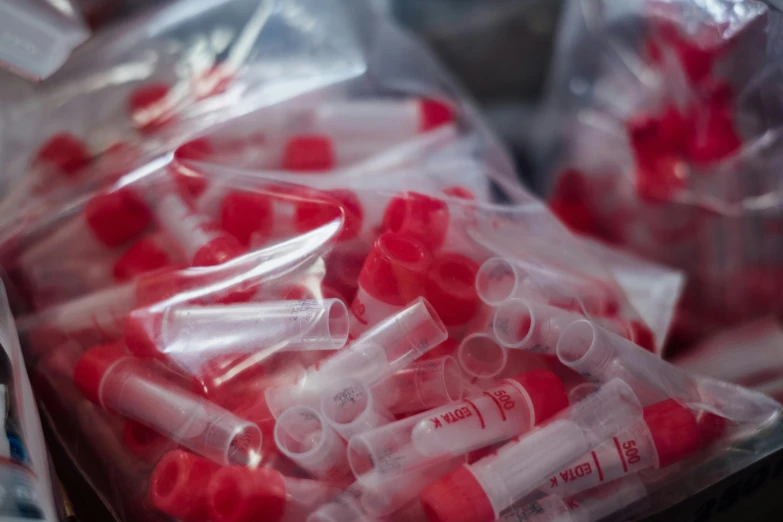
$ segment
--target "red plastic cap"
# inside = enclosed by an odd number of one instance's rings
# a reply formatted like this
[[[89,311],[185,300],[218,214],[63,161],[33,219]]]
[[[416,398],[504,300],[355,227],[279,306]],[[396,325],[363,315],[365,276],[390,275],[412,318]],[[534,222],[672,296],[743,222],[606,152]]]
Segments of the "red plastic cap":
[[[314,172],[332,170],[335,166],[335,157],[333,145],[331,139],[325,136],[300,136],[291,138],[285,146],[282,163],[283,169],[287,171],[300,172]]]
[[[221,228],[235,237],[244,247],[249,247],[253,236],[259,234],[268,238],[272,233],[274,221],[273,205],[269,195],[264,193],[244,191],[230,191],[223,199],[220,210],[220,219],[219,224]]]
[[[207,178],[199,172],[175,159],[169,166],[168,171],[174,181],[177,192],[182,199],[186,201],[192,201],[200,197],[204,192],[208,185]]]
[[[167,438],[156,431],[149,428],[135,421],[129,419],[124,421],[123,432],[123,441],[128,449],[135,455],[148,462],[153,461],[161,454],[170,442]]]
[[[147,237],[141,239],[131,246],[116,262],[113,269],[114,278],[118,281],[126,281],[134,278],[144,273],[152,271],[167,266],[171,261],[169,254],[160,244],[160,243],[152,238]]]
[[[175,450],[168,453],[162,458],[153,471],[150,483],[150,498],[154,506],[162,512],[187,522],[207,522],[210,518],[208,503],[207,489],[212,478],[219,468],[216,463],[190,453],[180,450]]]
[[[173,119],[173,102],[169,95],[171,90],[170,86],[166,84],[151,84],[137,88],[131,93],[128,103],[128,109],[130,117],[136,126],[143,132],[154,132]]]
[[[475,285],[476,275],[480,266],[472,260],[462,255],[454,253],[445,253],[435,257],[427,276],[425,291],[425,296],[435,309],[443,322],[447,326],[460,326],[468,323],[477,312],[479,304],[479,300]]]
[[[406,192],[400,196],[393,198],[387,207],[383,219],[383,226],[386,231],[407,234],[419,240],[430,250],[434,250],[442,246],[449,226],[449,210],[445,202],[439,199],[413,192]]]
[[[496,518],[493,508],[482,487],[468,468],[462,466],[451,473],[440,479],[426,489],[420,497],[424,512],[429,522],[494,522]]]
[[[246,249],[242,247],[238,240],[232,236],[226,234],[218,237],[212,240],[197,251],[193,258],[193,266],[199,267],[220,265],[246,253]]]
[[[729,422],[726,418],[704,411],[697,413],[697,423],[699,427],[702,438],[702,442],[706,446],[716,441],[722,437],[728,428]]]
[[[663,468],[687,458],[700,450],[703,446],[703,442],[700,429],[693,413],[688,409],[680,405],[673,398],[650,406],[644,409],[644,419],[651,433],[658,455],[659,467]]]
[[[420,242],[413,238],[402,234],[385,233],[378,238],[365,261],[359,276],[359,286],[366,292],[382,302],[393,305],[403,306],[420,295],[425,283],[427,273],[432,261],[431,254]]]
[[[297,201],[296,205],[295,222],[296,229],[301,232],[310,231],[336,220],[343,219],[343,225],[338,236],[338,241],[345,241],[355,238],[361,230],[363,219],[362,205],[354,192],[349,190],[330,190],[323,194],[316,194],[303,201]]]
[[[446,124],[451,123],[455,120],[454,110],[449,105],[441,101],[430,99],[425,99],[419,102],[420,114],[420,132],[426,132]]]
[[[286,507],[286,491],[283,477],[277,470],[266,468],[251,469],[246,467],[232,466],[223,468],[213,476],[208,489],[209,507],[213,522],[256,522],[262,520],[266,522],[279,522],[283,517]]]
[[[165,347],[161,347],[159,338],[162,327],[162,313],[149,311],[142,309],[131,312],[125,321],[124,328],[124,335],[125,343],[129,351],[136,356],[142,358],[151,358],[160,359],[164,358],[164,351]]]
[[[183,144],[175,150],[174,157],[181,160],[188,160],[199,161],[205,159],[214,153],[214,149],[211,141],[205,137],[201,137],[189,141]]]
[[[118,362],[131,356],[117,343],[108,345],[98,345],[84,352],[77,363],[74,372],[74,382],[85,397],[97,404],[101,405],[100,390],[102,381],[107,371]]]
[[[475,194],[469,189],[463,186],[456,185],[454,186],[450,186],[443,189],[443,193],[449,196],[461,199],[472,201],[476,200]]]
[[[633,335],[633,341],[639,346],[652,353],[655,353],[656,346],[654,333],[652,331],[648,326],[641,321],[631,321],[631,328]]]
[[[533,425],[539,425],[569,406],[568,394],[562,380],[552,371],[544,369],[539,369],[511,378],[522,386],[527,393],[533,407]]]
[[[55,167],[61,172],[67,176],[72,177],[91,162],[91,156],[85,144],[78,137],[66,132],[56,134],[44,143],[38,151],[35,157],[35,161],[48,164]]]
[[[149,208],[132,190],[126,188],[99,195],[91,199],[87,204],[84,211],[85,221],[97,239],[106,246],[112,248],[119,246],[144,231],[150,223],[152,218]]]

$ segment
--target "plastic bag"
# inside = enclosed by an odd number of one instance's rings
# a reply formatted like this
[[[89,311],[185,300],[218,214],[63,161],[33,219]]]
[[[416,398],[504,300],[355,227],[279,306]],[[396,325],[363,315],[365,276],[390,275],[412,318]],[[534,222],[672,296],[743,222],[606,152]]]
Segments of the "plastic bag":
[[[0,215],[0,244],[34,381],[42,386],[43,409],[76,466],[118,520],[371,520],[375,519],[492,521],[545,495],[547,507],[579,506],[590,520],[650,501],[651,511],[683,498],[682,480],[701,488],[775,450],[779,439],[767,437],[780,417],[780,405],[761,394],[678,370],[653,353],[671,308],[641,318],[612,275],[619,265],[595,256],[518,184],[505,154],[429,55],[363,2],[221,0],[208,4],[183,1],[118,29],[81,50],[54,83],[7,109],[10,124],[3,160],[11,181]],[[596,450],[606,474],[584,476],[583,456]],[[635,470],[663,467],[667,481],[636,480]],[[574,474],[569,487],[551,487],[553,477]],[[628,445],[627,454],[613,449],[618,436]],[[752,448],[736,456],[728,448]],[[682,473],[667,465],[682,462]]]
[[[573,229],[631,249],[649,258],[684,270],[689,278],[678,323],[686,337],[701,336],[718,328],[767,315],[779,309],[780,265],[779,255],[780,181],[778,170],[780,115],[773,93],[779,83],[779,12],[755,0],[706,2],[700,0],[586,1],[569,2],[563,19],[548,98],[542,114],[539,161],[551,207]]]

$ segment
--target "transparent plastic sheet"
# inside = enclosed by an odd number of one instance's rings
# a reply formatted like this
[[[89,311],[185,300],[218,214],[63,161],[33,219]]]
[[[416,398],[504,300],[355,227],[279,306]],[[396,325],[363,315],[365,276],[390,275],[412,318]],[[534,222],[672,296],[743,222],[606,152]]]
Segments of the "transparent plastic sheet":
[[[552,210],[574,230],[632,250],[657,261],[683,270],[689,278],[677,324],[678,337],[687,343],[716,329],[776,312],[780,283],[780,179],[779,172],[781,113],[774,92],[780,82],[780,12],[756,0],[706,2],[690,0],[583,1],[567,2],[550,81],[550,92],[541,115],[537,147],[541,190],[547,194]]]
[[[592,253],[516,182],[508,159],[428,53],[360,2],[222,0],[196,6],[183,1],[122,27],[82,49],[55,82],[6,110],[14,122],[3,150],[12,181],[2,207],[2,251],[29,366],[45,412],[76,467],[118,520],[246,521],[438,520],[445,503],[475,498],[472,508],[487,508],[480,496],[441,494],[468,474],[482,475],[481,489],[493,506],[465,522],[492,522],[513,505],[534,502],[554,474],[565,473],[587,452],[596,450],[620,483],[616,503],[585,480],[577,492],[591,517],[634,505],[641,490],[620,464],[613,437],[639,442],[637,469],[695,462],[716,465],[736,448],[762,438],[777,421],[781,406],[762,395],[675,369],[651,352],[660,344],[660,323],[648,327],[613,277],[618,265]],[[707,485],[761,456],[749,451],[693,483]],[[224,68],[231,73],[200,98],[191,75]],[[203,63],[194,59],[207,43],[223,46]],[[497,477],[513,479],[511,490],[499,491]],[[649,508],[658,510],[684,497],[668,497]],[[446,425],[450,445],[436,443]],[[598,340],[592,352],[584,328]],[[182,89],[171,106],[166,92]]]

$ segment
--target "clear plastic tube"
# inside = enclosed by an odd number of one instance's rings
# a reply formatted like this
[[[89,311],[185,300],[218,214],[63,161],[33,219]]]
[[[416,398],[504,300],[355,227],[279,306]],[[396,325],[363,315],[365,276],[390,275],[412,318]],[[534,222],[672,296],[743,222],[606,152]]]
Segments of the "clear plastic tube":
[[[419,412],[457,401],[462,398],[464,390],[464,381],[459,365],[454,357],[446,356],[435,359],[417,361],[376,385],[373,389],[373,393],[388,411],[395,414],[406,414]]]
[[[74,380],[86,397],[110,411],[115,412],[155,430],[197,453],[222,464],[251,464],[258,461],[262,435],[257,426],[206,400],[191,394],[162,378],[151,368],[126,354],[115,346],[99,346],[89,350],[80,358],[74,373]]]
[[[335,379],[351,377],[366,385],[371,386],[403,369],[425,353],[447,339],[447,330],[430,304],[424,298],[418,298],[405,309],[374,327],[358,339],[322,363],[310,368],[298,383],[289,386],[270,388],[264,393],[270,409],[276,417],[285,409],[295,404],[306,404],[316,407],[320,407],[320,393]]]
[[[433,485],[423,494],[422,499],[426,507],[439,515],[440,519],[470,522],[491,522],[497,519],[503,511],[532,492],[554,473],[609,438],[641,419],[642,408],[631,388],[623,380],[615,379],[547,424],[505,445],[494,454],[462,468]],[[472,499],[478,505],[473,513],[481,513],[479,517],[467,518],[455,510],[455,503],[448,503],[454,495]]]
[[[351,474],[346,457],[346,444],[317,411],[308,406],[294,406],[284,411],[278,418],[274,431],[275,442],[279,451],[313,476],[334,483],[339,483],[346,480]]]
[[[496,378],[506,368],[509,357],[508,349],[500,345],[493,334],[482,332],[468,334],[460,343],[456,354],[461,367],[466,374],[477,379],[489,379]]]
[[[393,420],[391,414],[383,410],[377,403],[371,390],[356,379],[342,379],[326,392],[321,402],[321,411],[324,418],[334,430],[347,440],[356,434],[387,424]]]
[[[174,306],[161,311],[154,310],[131,315],[125,326],[125,337],[130,350],[140,355],[151,356],[165,355],[178,362],[193,361],[197,363],[222,355],[249,354],[262,350],[277,351],[336,350],[344,346],[348,336],[348,313],[344,303],[338,299],[326,299],[321,301],[312,300],[267,302],[217,306]]]
[[[501,303],[496,310],[493,323],[493,332],[500,345],[507,348],[522,349],[541,354],[554,355],[558,339],[563,329],[574,322],[584,318],[581,314],[538,303],[534,301],[512,298]]]

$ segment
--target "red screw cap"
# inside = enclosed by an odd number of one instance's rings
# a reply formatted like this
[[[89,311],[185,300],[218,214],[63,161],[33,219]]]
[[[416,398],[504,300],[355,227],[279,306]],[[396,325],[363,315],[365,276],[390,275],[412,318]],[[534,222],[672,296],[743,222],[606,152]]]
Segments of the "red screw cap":
[[[224,198],[221,205],[219,224],[221,228],[235,237],[244,247],[249,247],[252,238],[256,233],[266,237],[270,236],[273,230],[274,218],[273,204],[268,194],[258,192],[238,191],[230,191]]]
[[[418,241],[404,234],[384,233],[377,239],[366,260],[359,275],[359,284],[362,289],[375,298],[389,304],[403,306],[420,295],[424,286],[427,272],[431,264],[432,258],[428,250]]]
[[[335,155],[332,140],[324,136],[312,135],[314,136],[300,136],[291,138],[285,146],[282,166],[284,170],[296,172],[315,172],[332,170],[335,166]]]
[[[428,273],[425,288],[425,296],[435,309],[446,326],[460,326],[468,323],[477,312],[479,301],[475,285],[476,275],[479,269],[478,263],[462,255],[454,253],[445,253],[436,256]]]
[[[154,461],[168,445],[170,441],[166,437],[155,431],[135,421],[129,419],[125,421],[123,428],[123,440],[126,446],[133,454],[146,461]]]
[[[128,102],[129,116],[136,126],[144,133],[150,133],[158,130],[173,119],[173,103],[170,96],[171,88],[166,84],[151,84],[137,88],[130,96]]]
[[[246,248],[245,250],[236,238],[228,234],[224,234],[212,240],[198,250],[193,257],[193,266],[200,267],[220,265],[229,261],[246,253]]]
[[[116,364],[124,359],[130,359],[130,354],[126,352],[121,345],[116,343],[107,345],[98,345],[84,352],[77,363],[74,372],[74,382],[85,397],[95,403],[101,405],[100,390],[102,381],[106,373]]]
[[[456,470],[437,481],[426,489],[420,497],[425,515],[429,522],[493,522],[496,518],[494,510],[483,489],[468,468],[461,466]]]
[[[455,115],[453,109],[447,104],[441,101],[430,99],[426,99],[419,102],[420,118],[420,132],[426,132],[446,124],[451,123],[455,120]]]
[[[295,224],[297,231],[306,232],[315,229],[332,221],[344,219],[343,226],[338,236],[338,241],[345,241],[355,238],[362,229],[363,213],[361,204],[355,193],[349,190],[331,190],[321,194],[315,193],[307,199],[296,203]]]
[[[645,408],[643,416],[652,436],[658,455],[659,467],[663,468],[680,461],[694,454],[702,448],[703,443],[699,426],[693,413],[688,409],[680,405],[673,398]]]
[[[568,395],[565,386],[560,378],[550,370],[539,369],[511,378],[524,388],[533,406],[533,425],[539,425],[569,406]]]
[[[208,489],[209,508],[213,522],[256,522],[260,520],[268,522],[279,522],[283,517],[286,507],[286,489],[283,477],[277,470],[266,468],[251,469],[244,467],[232,466],[223,468],[212,477]]]
[[[56,134],[44,143],[38,151],[35,157],[35,162],[45,163],[54,166],[62,173],[69,177],[72,177],[91,162],[91,156],[85,144],[78,137],[66,132]]]
[[[388,205],[383,218],[383,226],[386,231],[406,234],[420,241],[430,250],[434,250],[442,246],[449,226],[449,210],[445,202],[439,199],[413,192],[406,192],[400,196],[393,198]]]
[[[152,238],[147,237],[139,240],[126,251],[116,262],[113,269],[114,278],[118,281],[126,281],[134,278],[144,273],[152,271],[167,266],[171,261],[168,252],[156,241]]]
[[[149,208],[132,190],[124,188],[115,191],[99,195],[91,199],[85,207],[84,213],[87,224],[97,239],[106,246],[112,248],[119,246],[144,231],[150,223],[152,218]]]
[[[160,461],[153,471],[150,484],[150,497],[153,505],[162,512],[187,522],[208,522],[210,516],[207,489],[212,478],[219,468],[217,464],[201,457],[181,450],[175,450],[166,454]]]

